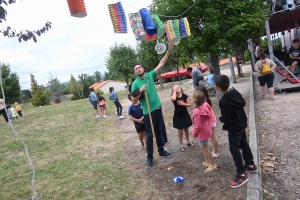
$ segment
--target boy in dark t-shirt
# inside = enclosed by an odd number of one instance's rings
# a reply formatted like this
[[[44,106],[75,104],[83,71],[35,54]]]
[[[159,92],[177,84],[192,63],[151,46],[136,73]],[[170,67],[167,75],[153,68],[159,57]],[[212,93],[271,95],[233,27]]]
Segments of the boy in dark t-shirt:
[[[288,69],[292,68],[292,73],[294,74],[298,65],[300,61],[300,50],[299,41],[298,39],[294,39],[292,42],[292,47],[289,49],[290,61],[289,65],[287,67]],[[286,81],[289,72],[286,70],[285,69],[284,77],[281,83]]]
[[[128,111],[129,118],[134,122],[135,127],[138,134],[138,137],[140,141],[142,146],[146,149],[146,128],[144,122],[144,118],[143,113],[142,106],[140,102],[139,102],[135,104],[133,104],[133,103],[129,106]],[[128,98],[131,102],[131,94],[128,94]]]

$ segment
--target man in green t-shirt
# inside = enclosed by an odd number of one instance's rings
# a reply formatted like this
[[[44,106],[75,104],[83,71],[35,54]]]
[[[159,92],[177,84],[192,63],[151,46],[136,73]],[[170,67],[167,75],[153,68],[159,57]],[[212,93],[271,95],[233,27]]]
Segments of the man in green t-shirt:
[[[168,50],[155,69],[145,74],[144,67],[140,64],[136,64],[134,67],[134,71],[137,76],[131,87],[131,91],[137,95],[132,96],[132,102],[135,103],[140,99],[140,100],[142,104],[144,117],[144,121],[146,126],[146,133],[147,137],[146,141],[147,149],[147,156],[146,169],[150,169],[152,165],[153,155],[153,139],[151,126],[149,116],[146,100],[145,98],[139,99],[144,91],[147,93],[151,115],[157,143],[159,153],[161,157],[172,157],[175,155],[166,151],[165,152],[163,147],[164,143],[162,134],[163,130],[163,119],[161,107],[161,102],[159,98],[155,87],[154,80],[156,76],[165,64],[171,51],[173,47],[173,43],[170,43]]]

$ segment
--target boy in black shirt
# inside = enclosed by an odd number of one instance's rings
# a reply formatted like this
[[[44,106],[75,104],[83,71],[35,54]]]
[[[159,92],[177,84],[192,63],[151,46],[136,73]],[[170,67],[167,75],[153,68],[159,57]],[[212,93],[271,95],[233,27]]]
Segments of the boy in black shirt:
[[[221,117],[218,119],[224,124],[222,129],[228,131],[229,148],[236,166],[237,170],[237,174],[235,180],[231,183],[231,187],[234,188],[240,187],[248,181],[248,172],[256,172],[258,171],[257,167],[254,163],[253,159],[253,155],[248,143],[247,140],[245,129],[248,125],[247,124],[247,117],[244,108],[245,104],[245,100],[239,92],[233,88],[229,88],[230,83],[228,77],[225,75],[216,75],[215,78],[215,85],[216,89],[223,93],[222,97],[219,101],[219,105],[221,112]],[[245,167],[243,164],[243,158],[245,162]],[[243,151],[241,156],[240,149]]]
[[[294,74],[298,65],[300,61],[300,50],[299,41],[298,39],[294,39],[292,42],[292,46],[289,50],[289,55],[291,60],[290,61],[289,65],[287,67],[288,69],[292,68],[292,73]],[[281,82],[281,83],[286,81],[289,72],[286,69],[284,73],[284,78]]]

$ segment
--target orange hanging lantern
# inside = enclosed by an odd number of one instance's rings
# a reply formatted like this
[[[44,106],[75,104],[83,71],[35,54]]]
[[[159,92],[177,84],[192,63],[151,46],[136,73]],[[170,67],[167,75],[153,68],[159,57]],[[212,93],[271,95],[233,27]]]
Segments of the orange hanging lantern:
[[[84,0],[67,0],[67,1],[71,15],[71,16],[75,17],[82,18],[86,16],[87,16],[86,10],[84,2]]]

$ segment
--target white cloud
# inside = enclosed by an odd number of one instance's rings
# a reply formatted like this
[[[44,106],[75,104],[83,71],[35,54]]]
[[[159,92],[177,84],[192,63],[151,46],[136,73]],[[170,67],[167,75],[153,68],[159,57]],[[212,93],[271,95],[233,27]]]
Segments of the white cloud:
[[[119,1],[105,0],[85,0],[85,4],[88,16],[84,18],[75,18],[70,16],[67,0],[18,0],[15,4],[4,6],[8,13],[7,17],[7,21],[0,24],[0,30],[8,26],[18,30],[36,30],[42,27],[47,21],[52,22],[52,29],[41,36],[36,44],[31,40],[27,42],[18,43],[17,38],[9,38],[0,36],[0,62],[10,63],[11,70],[19,75],[22,89],[30,89],[30,72],[34,75],[38,83],[46,85],[50,73],[62,82],[69,81],[71,73],[77,78],[78,75],[83,73],[92,74],[97,70],[103,73],[107,70],[105,66],[105,57],[108,56],[109,47],[117,43],[123,43],[128,44],[135,48],[136,42],[128,21],[128,14],[134,12],[138,12],[139,9],[149,6],[152,0],[126,0],[125,2],[135,7],[135,9],[123,3],[123,7],[125,11],[128,23],[128,34],[114,34],[113,29],[108,9],[108,4],[116,3]]]

